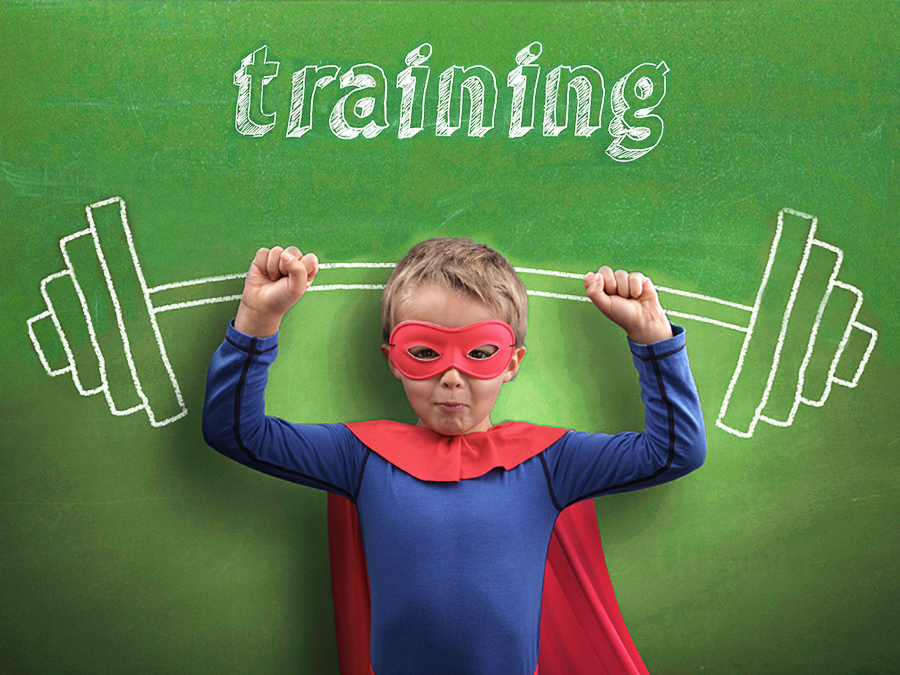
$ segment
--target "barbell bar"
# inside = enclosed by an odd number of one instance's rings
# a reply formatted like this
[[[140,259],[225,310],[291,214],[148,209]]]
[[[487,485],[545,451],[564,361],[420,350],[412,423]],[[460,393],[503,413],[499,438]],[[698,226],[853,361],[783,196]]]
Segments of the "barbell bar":
[[[716,420],[719,429],[743,438],[751,437],[760,420],[776,426],[790,426],[801,403],[817,407],[823,406],[834,384],[855,388],[874,347],[878,332],[856,320],[864,298],[860,290],[837,279],[843,258],[842,250],[816,239],[817,218],[798,211],[782,208],[754,305],[747,305],[664,287],[657,288],[669,316],[707,323],[744,334],[741,352]],[[239,300],[244,273],[220,276],[148,287],[139,262],[123,199],[115,197],[86,206],[87,228],[59,240],[66,269],[43,278],[40,288],[47,309],[27,320],[30,339],[46,372],[53,377],[69,373],[80,395],[103,394],[113,415],[126,415],[145,409],[152,426],[165,426],[188,413],[166,351],[155,315],[160,313],[194,306]],[[581,274],[517,267],[519,273],[538,284],[541,278],[582,279]],[[347,290],[381,290],[382,284],[315,284],[310,291]],[[392,268],[392,263],[325,263],[321,270]],[[837,369],[847,351],[862,353],[850,377],[838,377]],[[531,296],[590,302],[584,295],[528,289]],[[805,305],[817,308],[811,322],[796,321],[798,297]],[[813,362],[828,374],[812,383],[806,377]],[[59,357],[54,362],[47,347],[55,341]],[[771,397],[779,389],[789,395]],[[860,349],[846,349],[854,342]]]

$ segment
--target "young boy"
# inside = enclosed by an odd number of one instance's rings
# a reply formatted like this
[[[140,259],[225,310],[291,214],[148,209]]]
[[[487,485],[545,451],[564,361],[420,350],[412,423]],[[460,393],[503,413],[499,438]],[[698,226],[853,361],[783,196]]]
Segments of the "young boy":
[[[282,317],[303,295],[318,272],[317,258],[294,248],[260,249],[251,265],[236,318],[210,364],[202,429],[207,442],[221,453],[263,472],[345,497],[358,509],[370,599],[371,668],[375,675],[462,675],[467,673],[534,675],[540,662],[541,675],[551,675],[543,655],[553,647],[539,641],[544,634],[590,643],[592,637],[542,626],[542,590],[551,585],[571,594],[569,582],[551,579],[548,549],[558,551],[556,524],[580,501],[597,532],[591,497],[661,484],[690,472],[702,464],[706,453],[703,419],[684,348],[683,330],[668,323],[650,279],[605,267],[584,277],[587,295],[606,316],[625,330],[639,375],[645,409],[645,431],[606,435],[547,428],[516,422],[493,425],[489,416],[503,385],[515,376],[524,358],[527,303],[524,286],[509,263],[495,251],[470,240],[440,238],[418,243],[396,266],[382,294],[383,353],[417,417],[416,426],[386,422],[302,426],[264,415],[263,395]],[[610,617],[598,621],[625,634],[609,637],[602,672],[645,672],[614,606]],[[598,561],[579,562],[576,554],[565,553],[577,575]],[[562,537],[564,551],[579,547]],[[599,541],[590,556],[602,558]],[[638,665],[625,665],[629,651]],[[604,663],[621,657],[622,664]]]

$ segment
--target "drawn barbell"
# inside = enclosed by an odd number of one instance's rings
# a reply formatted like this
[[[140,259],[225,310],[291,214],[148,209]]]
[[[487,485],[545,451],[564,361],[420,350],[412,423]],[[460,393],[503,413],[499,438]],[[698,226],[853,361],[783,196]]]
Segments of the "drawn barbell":
[[[834,384],[855,388],[877,341],[877,331],[856,321],[864,297],[858,289],[836,279],[843,260],[842,250],[815,239],[817,218],[785,208],[781,210],[766,266],[753,306],[749,306],[684,291],[657,287],[668,315],[706,323],[745,334],[741,351],[716,421],[718,428],[740,437],[751,437],[759,420],[777,426],[790,426],[801,403],[822,407]],[[55,377],[69,372],[80,395],[103,394],[113,415],[126,415],[144,409],[152,426],[164,426],[186,415],[187,409],[167,355],[156,318],[159,313],[193,306],[239,300],[240,294],[223,292],[223,286],[233,286],[245,276],[241,273],[148,287],[135,249],[123,199],[116,197],[86,206],[88,227],[59,241],[66,268],[43,279],[40,288],[47,308],[27,321],[29,335],[46,373]],[[553,277],[581,280],[580,274],[517,267],[527,279]],[[316,284],[311,290],[381,290],[380,284]],[[322,271],[343,268],[393,268],[391,263],[323,263]],[[848,350],[861,355],[851,366],[852,378],[838,377],[837,369]],[[582,295],[528,289],[529,295],[579,301],[590,301]],[[817,311],[810,321],[797,321],[795,305],[800,296]],[[827,278],[820,271],[808,276],[810,257],[829,257]],[[191,299],[154,304],[154,296],[175,291],[192,294]],[[812,383],[806,377],[813,362],[826,374]],[[52,364],[47,347],[55,340],[60,358]],[[776,389],[789,392],[773,403],[770,394]],[[114,315],[117,331],[101,325]],[[851,342],[859,343],[860,349],[846,350]],[[76,311],[57,311],[67,303]],[[776,330],[758,330],[765,323]]]

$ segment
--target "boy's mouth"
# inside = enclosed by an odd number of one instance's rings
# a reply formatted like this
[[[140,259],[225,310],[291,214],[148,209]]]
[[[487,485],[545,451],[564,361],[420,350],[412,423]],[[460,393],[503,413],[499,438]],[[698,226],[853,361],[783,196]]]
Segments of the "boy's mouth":
[[[464,409],[466,405],[462,403],[450,402],[439,402],[435,405],[441,410],[445,412],[458,412]]]

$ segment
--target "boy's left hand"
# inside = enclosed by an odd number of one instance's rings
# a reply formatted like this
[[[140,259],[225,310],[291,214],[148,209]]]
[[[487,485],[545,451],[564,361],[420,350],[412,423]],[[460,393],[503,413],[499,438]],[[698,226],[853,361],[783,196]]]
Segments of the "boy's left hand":
[[[671,326],[660,304],[656,290],[651,280],[640,273],[628,273],[622,270],[614,272],[607,266],[603,266],[596,273],[590,272],[585,275],[584,282],[587,295],[604,315],[625,330],[631,341],[640,344],[648,344],[672,337]]]

